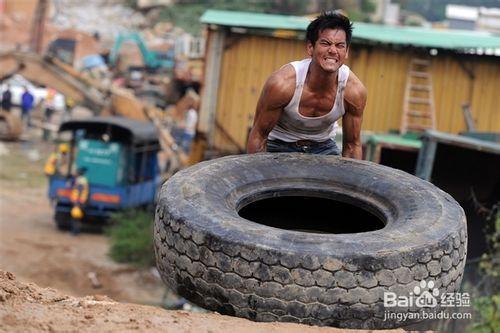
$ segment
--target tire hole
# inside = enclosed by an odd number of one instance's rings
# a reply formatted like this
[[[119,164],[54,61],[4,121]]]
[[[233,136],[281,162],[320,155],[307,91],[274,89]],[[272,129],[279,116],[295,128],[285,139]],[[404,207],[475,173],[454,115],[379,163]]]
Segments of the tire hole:
[[[355,205],[327,198],[302,196],[295,195],[293,196],[282,196],[260,199],[247,204],[238,211],[239,216],[250,221],[272,227],[282,229],[313,233],[327,233],[338,234],[367,232],[381,229],[386,225],[379,217],[364,209]]]

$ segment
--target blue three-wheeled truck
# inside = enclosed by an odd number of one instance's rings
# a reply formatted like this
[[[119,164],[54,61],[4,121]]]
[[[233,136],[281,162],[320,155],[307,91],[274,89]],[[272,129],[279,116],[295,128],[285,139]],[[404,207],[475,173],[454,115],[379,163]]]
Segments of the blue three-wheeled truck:
[[[82,224],[101,225],[107,221],[111,213],[130,208],[145,207],[154,203],[155,194],[161,180],[157,154],[160,149],[157,132],[153,124],[120,117],[95,117],[82,120],[72,120],[61,124],[59,131],[60,137],[66,136],[69,141],[68,163],[64,164],[63,168],[49,177],[49,198],[55,205],[55,221],[59,229],[66,229],[70,228],[72,203],[70,199],[72,188],[77,170],[86,169],[85,176],[88,182],[88,198],[82,208],[84,215],[81,220]]]

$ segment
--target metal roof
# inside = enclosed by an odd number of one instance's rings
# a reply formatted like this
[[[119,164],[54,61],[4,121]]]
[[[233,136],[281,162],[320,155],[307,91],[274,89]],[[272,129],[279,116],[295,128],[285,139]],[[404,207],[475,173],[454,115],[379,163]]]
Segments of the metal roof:
[[[481,140],[473,138],[456,135],[437,131],[433,130],[428,130],[424,133],[424,137],[432,142],[436,142],[470,149],[494,154],[500,155],[500,143],[493,142]]]
[[[493,54],[495,49],[500,50],[500,36],[485,32],[426,28],[422,27],[390,26],[358,22],[354,22],[353,42],[381,43],[386,44],[409,45],[420,47],[461,50],[474,50],[481,49]],[[214,10],[207,10],[200,19],[202,23],[233,27],[237,27],[254,29],[295,30],[301,32],[305,31],[310,21],[307,17],[264,14],[260,13]]]
[[[110,116],[108,117],[94,117],[78,120],[72,120],[62,123],[59,129],[60,132],[70,130],[72,131],[80,129],[85,129],[89,133],[102,134],[110,132],[114,140],[130,142],[136,144],[158,144],[159,142],[157,130],[153,124],[149,122],[134,120],[122,117],[114,116]]]

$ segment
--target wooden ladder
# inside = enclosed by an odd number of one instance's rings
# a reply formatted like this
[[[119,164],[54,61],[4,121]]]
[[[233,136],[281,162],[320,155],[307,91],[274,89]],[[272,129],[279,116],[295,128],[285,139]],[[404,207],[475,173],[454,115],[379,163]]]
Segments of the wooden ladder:
[[[430,69],[431,63],[429,59],[416,58],[412,58],[409,65],[407,76],[404,98],[403,113],[401,121],[400,131],[401,135],[410,132],[420,133],[428,129],[436,129],[436,122],[432,78]]]

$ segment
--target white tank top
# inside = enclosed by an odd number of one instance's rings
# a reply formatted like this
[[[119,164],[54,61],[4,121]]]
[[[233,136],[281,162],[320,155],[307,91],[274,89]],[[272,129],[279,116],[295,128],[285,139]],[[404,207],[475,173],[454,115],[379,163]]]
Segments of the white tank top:
[[[337,126],[337,120],[343,116],[345,112],[344,105],[344,92],[350,71],[349,66],[343,65],[338,69],[338,82],[337,91],[334,104],[330,112],[322,116],[316,117],[308,117],[304,116],[299,113],[299,106],[305,80],[311,60],[311,58],[289,63],[294,67],[296,74],[296,87],[293,97],[285,108],[278,122],[268,136],[269,140],[277,139],[288,142],[294,142],[300,140],[308,140],[320,142],[335,138]]]

